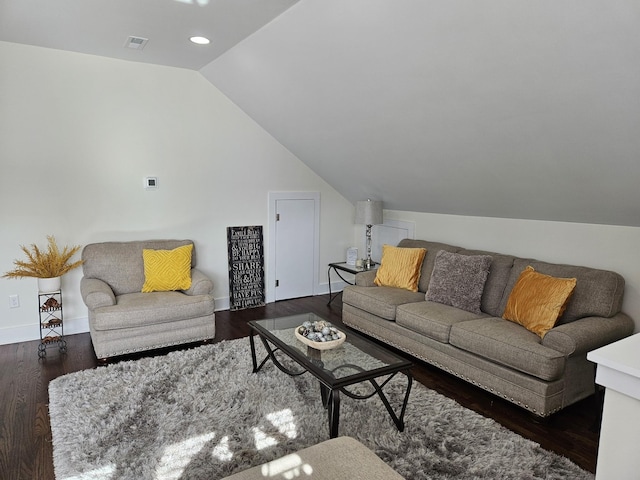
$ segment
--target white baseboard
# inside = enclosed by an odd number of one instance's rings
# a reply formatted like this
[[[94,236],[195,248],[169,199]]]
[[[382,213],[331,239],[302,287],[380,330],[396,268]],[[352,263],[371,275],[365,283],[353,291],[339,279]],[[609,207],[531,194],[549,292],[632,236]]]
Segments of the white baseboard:
[[[331,281],[331,294],[336,294],[334,293],[340,292],[349,284],[343,281]],[[329,294],[329,285],[326,281],[325,283],[319,284],[320,292],[316,293],[319,295],[325,294]]]
[[[228,310],[230,305],[230,301],[229,297],[223,297],[221,298],[216,298],[215,301],[215,311],[217,311]]]

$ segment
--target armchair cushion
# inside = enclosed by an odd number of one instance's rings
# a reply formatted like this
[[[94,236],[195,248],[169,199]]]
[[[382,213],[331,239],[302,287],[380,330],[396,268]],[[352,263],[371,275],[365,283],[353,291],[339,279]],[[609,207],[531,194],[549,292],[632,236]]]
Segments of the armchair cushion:
[[[179,292],[173,291],[169,292],[154,292],[153,294],[139,293],[124,294],[117,297],[117,305],[102,308],[97,310],[92,326],[97,330],[114,330],[126,328],[143,327],[151,328],[151,326],[166,323],[173,323],[183,320],[212,316],[214,312],[214,305],[212,299],[208,296],[189,296]]]
[[[193,245],[189,244],[170,250],[165,250],[143,249],[143,256],[145,281],[142,287],[142,292],[147,293],[158,291],[166,291],[185,290],[191,288],[191,253],[193,249]]]

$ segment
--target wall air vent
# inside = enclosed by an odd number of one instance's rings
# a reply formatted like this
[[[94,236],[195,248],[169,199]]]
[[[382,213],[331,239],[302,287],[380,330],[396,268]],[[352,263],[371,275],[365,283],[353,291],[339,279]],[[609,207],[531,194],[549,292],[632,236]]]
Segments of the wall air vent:
[[[148,41],[148,39],[140,37],[130,36],[129,36],[126,41],[124,47],[134,49],[138,50],[142,50],[144,48]]]

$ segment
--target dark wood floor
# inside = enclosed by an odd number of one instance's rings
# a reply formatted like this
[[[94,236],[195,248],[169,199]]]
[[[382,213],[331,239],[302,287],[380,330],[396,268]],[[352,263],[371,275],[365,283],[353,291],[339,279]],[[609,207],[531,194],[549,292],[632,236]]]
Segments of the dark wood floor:
[[[0,346],[0,480],[24,479],[54,480],[51,435],[48,413],[48,383],[58,376],[72,372],[97,367],[97,361],[93,352],[89,333],[67,336],[68,352],[63,355],[56,350],[49,350],[46,359],[38,361],[36,341]],[[454,399],[464,406],[492,418],[513,431],[538,443],[544,448],[561,454],[587,470],[595,472],[599,422],[597,401],[592,397],[565,409],[544,422],[538,421],[525,411],[482,390],[428,365],[417,362],[413,372],[415,379],[426,386]],[[335,323],[341,323],[341,302],[339,296],[327,307],[328,295],[272,303],[264,307],[234,312],[224,311],[216,313],[216,341],[246,337],[249,333],[247,322],[254,319],[267,318],[312,311]],[[153,354],[165,354],[164,350]]]

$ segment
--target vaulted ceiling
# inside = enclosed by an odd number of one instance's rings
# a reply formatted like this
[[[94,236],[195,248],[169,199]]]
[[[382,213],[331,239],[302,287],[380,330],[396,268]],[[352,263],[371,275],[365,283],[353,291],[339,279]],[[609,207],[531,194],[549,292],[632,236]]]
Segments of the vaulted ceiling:
[[[139,62],[172,66],[197,70],[210,62],[269,22],[298,0],[26,0],[0,0],[0,40],[84,53]],[[147,39],[147,44],[141,49],[127,48],[125,44],[129,36]],[[190,36],[204,36],[211,40],[210,45],[202,46],[189,42]]]
[[[379,198],[388,209],[465,215],[640,226],[640,3],[636,0],[535,0],[229,0],[57,0],[0,0],[0,40],[24,43],[198,70],[259,124],[350,201]],[[128,35],[150,38],[143,52],[122,48]],[[211,37],[212,45],[203,48],[189,44],[185,39],[194,33]]]

